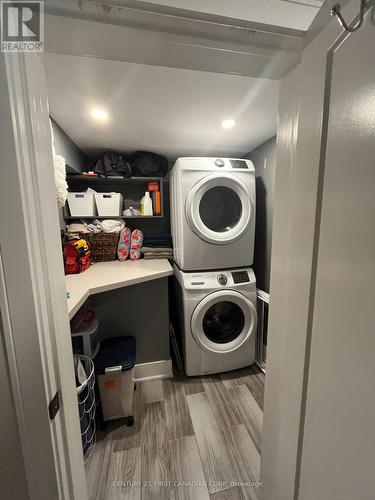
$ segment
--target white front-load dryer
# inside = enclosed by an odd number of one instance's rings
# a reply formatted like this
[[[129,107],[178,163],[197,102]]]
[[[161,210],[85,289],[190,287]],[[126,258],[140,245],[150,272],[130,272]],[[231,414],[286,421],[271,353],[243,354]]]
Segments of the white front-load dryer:
[[[180,336],[186,375],[191,376],[219,373],[237,369],[253,364],[255,359],[255,353],[257,322],[257,313],[256,304],[257,298],[255,273],[250,268],[204,272],[183,272],[175,266],[177,307],[179,318],[178,332]]]
[[[253,262],[255,226],[255,170],[251,160],[223,158],[179,158],[172,169],[170,181],[170,195],[174,259],[181,270],[199,270],[224,269],[250,266]]]

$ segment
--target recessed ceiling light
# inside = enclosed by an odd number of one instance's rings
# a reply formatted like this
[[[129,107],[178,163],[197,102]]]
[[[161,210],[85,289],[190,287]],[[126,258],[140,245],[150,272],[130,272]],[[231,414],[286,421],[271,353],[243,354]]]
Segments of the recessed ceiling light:
[[[235,126],[236,125],[236,121],[235,120],[230,118],[231,119],[226,119],[222,121],[222,127],[225,129],[229,129]]]
[[[109,116],[107,112],[105,110],[97,108],[93,108],[90,113],[92,117],[96,120],[100,121],[104,121],[108,120]]]

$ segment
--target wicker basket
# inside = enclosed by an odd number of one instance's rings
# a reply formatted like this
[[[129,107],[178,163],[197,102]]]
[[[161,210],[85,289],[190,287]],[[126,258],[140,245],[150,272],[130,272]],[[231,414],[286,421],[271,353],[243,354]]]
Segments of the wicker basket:
[[[110,261],[116,260],[118,243],[119,237],[120,232],[114,233],[106,233],[102,232],[100,233],[81,233],[80,236],[81,238],[86,240],[90,245],[91,249],[91,258],[93,262],[97,262]]]

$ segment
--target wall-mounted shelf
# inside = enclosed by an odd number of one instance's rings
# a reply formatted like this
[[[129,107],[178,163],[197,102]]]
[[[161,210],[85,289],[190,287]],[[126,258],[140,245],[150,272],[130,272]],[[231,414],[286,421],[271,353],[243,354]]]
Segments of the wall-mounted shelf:
[[[114,184],[143,184],[151,182],[159,182],[159,185],[164,179],[160,177],[132,177],[128,178],[106,177],[93,176],[79,175],[68,175],[67,180],[68,184],[73,186],[75,184],[99,184],[103,185]]]
[[[162,219],[164,216],[164,183],[167,180],[163,177],[130,177],[127,179],[123,177],[99,177],[87,175],[68,175],[67,180],[70,192],[75,192],[86,191],[87,188],[93,188],[97,193],[114,192],[121,193],[124,199],[140,201],[145,192],[148,188],[148,183],[153,182],[158,183],[159,187],[161,203],[161,213],[157,215],[142,216],[138,215],[128,216],[121,215],[112,217],[94,216],[90,217],[76,216],[71,215],[67,205],[64,210],[64,218],[66,221],[84,219],[120,219],[129,220],[133,219],[138,222],[147,219],[149,228],[152,219]],[[123,208],[127,208],[126,204]]]
[[[66,221],[67,220],[77,220],[83,219],[81,220],[110,219],[158,219],[163,218],[163,215],[145,216],[140,216],[142,215],[138,216],[65,216]]]

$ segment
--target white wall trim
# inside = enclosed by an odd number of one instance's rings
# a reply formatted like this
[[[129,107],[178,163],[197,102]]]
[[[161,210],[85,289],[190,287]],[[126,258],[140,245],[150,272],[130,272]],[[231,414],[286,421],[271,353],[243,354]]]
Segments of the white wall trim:
[[[153,380],[158,380],[165,379],[173,377],[172,364],[172,360],[163,360],[159,361],[151,362],[135,365],[135,382],[143,382]]]

